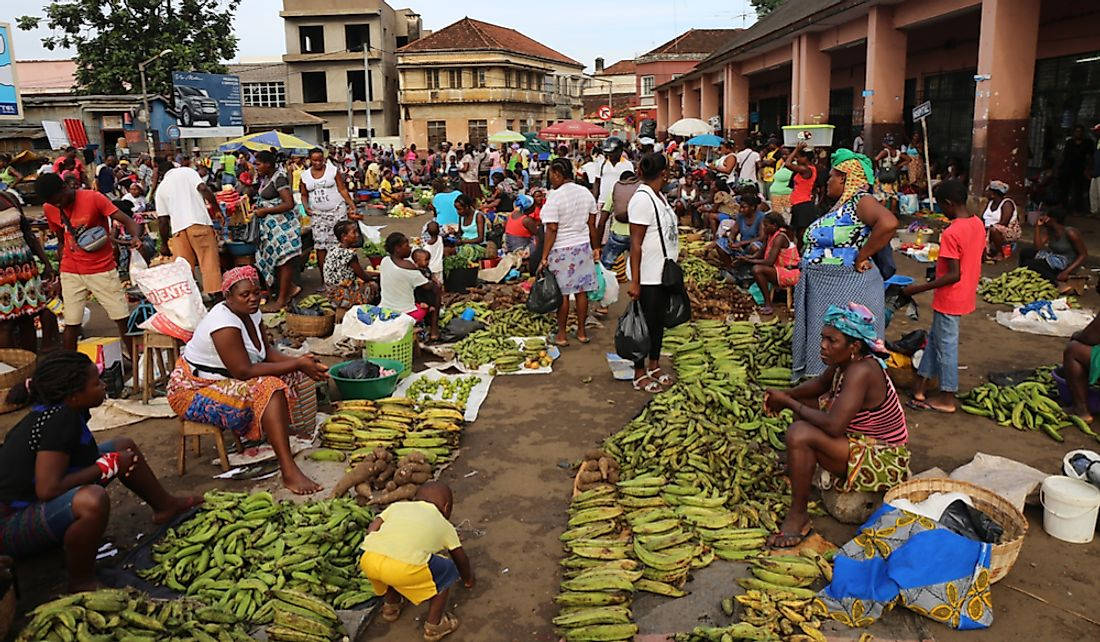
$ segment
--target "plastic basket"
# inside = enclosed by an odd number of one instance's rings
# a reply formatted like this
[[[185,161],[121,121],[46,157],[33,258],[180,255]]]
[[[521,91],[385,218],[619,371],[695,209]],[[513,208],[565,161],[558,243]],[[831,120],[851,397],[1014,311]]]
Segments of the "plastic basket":
[[[341,377],[337,374],[339,370],[353,361],[347,361],[336,364],[329,369],[330,376],[336,385],[343,400],[356,399],[378,399],[390,396],[396,388],[400,375],[401,362],[392,359],[382,358],[371,358],[367,360],[383,368],[397,370],[399,373],[374,379],[349,379]]]
[[[411,328],[403,338],[393,342],[367,342],[363,354],[363,358],[376,359],[390,359],[397,362],[402,366],[397,378],[402,379],[412,373],[413,349],[413,329]]]
[[[803,124],[801,125],[791,125],[783,126],[784,146],[793,147],[802,142],[814,147],[831,147],[833,140],[834,126],[826,124]]]

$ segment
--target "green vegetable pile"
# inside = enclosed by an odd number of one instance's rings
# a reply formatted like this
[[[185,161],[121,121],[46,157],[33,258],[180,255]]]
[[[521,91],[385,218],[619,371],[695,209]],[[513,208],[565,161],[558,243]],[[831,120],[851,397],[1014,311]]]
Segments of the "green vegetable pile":
[[[1053,300],[1059,298],[1060,294],[1052,284],[1037,273],[1029,269],[1020,267],[1012,270],[992,279],[983,279],[978,288],[978,293],[987,302],[997,304],[1022,305],[1041,300]]]

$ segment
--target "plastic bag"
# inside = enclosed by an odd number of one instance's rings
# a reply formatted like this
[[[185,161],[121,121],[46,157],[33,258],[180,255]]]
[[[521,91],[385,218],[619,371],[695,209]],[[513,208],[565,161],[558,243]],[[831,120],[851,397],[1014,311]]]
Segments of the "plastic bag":
[[[143,329],[150,329],[186,342],[191,340],[195,328],[207,312],[194,277],[191,265],[183,257],[178,257],[173,261],[150,268],[140,253],[132,253],[130,275],[133,281],[158,312],[138,326]]]
[[[632,301],[619,320],[615,336],[615,346],[617,354],[621,357],[633,362],[642,361],[648,356],[650,347],[650,340],[648,328],[641,305],[638,301]]]
[[[972,540],[994,544],[1000,541],[1003,534],[1003,528],[981,510],[971,507],[961,499],[953,502],[946,508],[938,520],[941,525],[956,533]]]
[[[339,376],[348,379],[355,379],[359,380],[368,379],[377,379],[380,375],[380,367],[375,363],[362,359],[352,361],[340,370]]]
[[[896,284],[889,285],[884,293],[885,311],[885,323],[888,327],[895,312],[904,309],[908,317],[915,322],[919,317],[918,307],[912,297],[903,294],[904,286]]]
[[[902,215],[915,215],[919,208],[919,198],[917,194],[902,194],[899,198],[899,210]]]
[[[528,310],[537,314],[543,314],[556,311],[562,304],[563,297],[560,289],[552,272],[548,269],[541,272],[532,286],[526,305]]]
[[[887,347],[890,351],[900,353],[910,357],[925,346],[927,339],[927,333],[923,330],[915,330],[906,334],[896,342],[887,342]]]
[[[475,320],[468,320],[461,318],[453,318],[441,331],[441,338],[444,343],[450,343],[458,341],[464,338],[473,332],[484,329],[486,326],[482,323]]]
[[[664,318],[664,323],[665,327],[670,329],[691,320],[692,312],[689,298],[685,289],[681,286],[680,289],[670,288],[667,297],[667,301]]]
[[[616,273],[611,269],[608,268],[601,263],[597,262],[598,269],[603,277],[605,286],[604,295],[599,303],[605,307],[609,307],[618,301],[620,288]]]
[[[405,337],[416,322],[413,318],[406,314],[399,314],[395,317],[387,320],[381,320],[388,316],[385,309],[377,308],[384,313],[380,316],[373,311],[364,311],[364,317],[372,321],[366,324],[359,314],[360,308],[373,308],[377,306],[354,306],[345,314],[340,326],[340,330],[343,336],[353,340],[385,343],[397,341]]]
[[[587,294],[588,300],[595,302],[601,302],[606,291],[606,279],[599,262],[595,262],[595,272],[597,280],[597,289],[593,291],[589,291]]]

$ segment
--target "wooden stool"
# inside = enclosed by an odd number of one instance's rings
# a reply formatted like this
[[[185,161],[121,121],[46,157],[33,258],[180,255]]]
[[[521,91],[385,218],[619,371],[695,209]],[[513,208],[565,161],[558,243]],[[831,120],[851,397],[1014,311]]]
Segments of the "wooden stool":
[[[789,286],[785,288],[786,299],[788,312],[792,311],[793,307],[793,287]]]
[[[143,341],[144,370],[142,380],[142,402],[147,404],[152,397],[155,385],[166,383],[179,357],[179,341],[173,337],[148,330],[144,332]],[[161,374],[159,377],[154,377],[154,359]]]
[[[186,473],[186,443],[188,437],[194,437],[193,444],[193,450],[196,455],[201,454],[201,436],[212,436],[218,451],[223,472],[228,471],[230,467],[222,431],[219,427],[211,425],[181,419],[180,439],[178,449],[178,472],[181,477]],[[240,437],[234,432],[230,431],[234,438],[238,447],[238,451],[243,451]]]

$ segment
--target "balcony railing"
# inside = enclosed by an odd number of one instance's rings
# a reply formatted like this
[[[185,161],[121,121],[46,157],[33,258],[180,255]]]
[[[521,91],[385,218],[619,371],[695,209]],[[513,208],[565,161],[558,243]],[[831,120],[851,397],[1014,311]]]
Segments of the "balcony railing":
[[[547,105],[555,104],[555,96],[543,91],[493,87],[486,88],[434,89],[404,89],[399,92],[399,101],[404,104],[472,103],[508,102]]]

